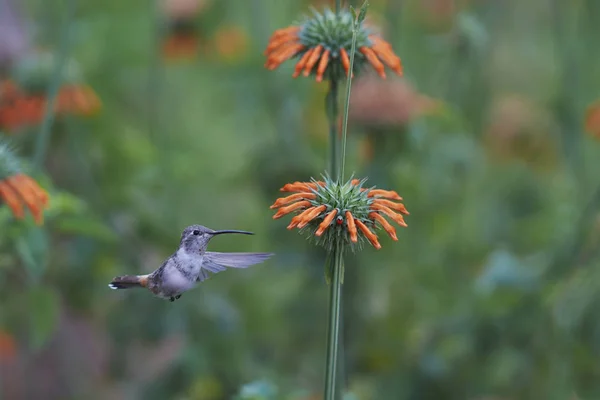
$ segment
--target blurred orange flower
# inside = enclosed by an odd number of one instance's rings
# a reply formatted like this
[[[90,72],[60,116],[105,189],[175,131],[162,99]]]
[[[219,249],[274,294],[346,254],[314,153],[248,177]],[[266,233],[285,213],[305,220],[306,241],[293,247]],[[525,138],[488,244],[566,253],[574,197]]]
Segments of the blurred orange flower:
[[[8,80],[0,83],[0,127],[10,131],[22,126],[39,124],[42,120],[44,116],[47,104],[47,100],[43,94],[30,94],[24,91],[12,81]],[[95,92],[87,85],[68,84],[63,86],[59,91],[54,106],[55,112],[59,115],[64,115],[68,114],[84,116],[90,116],[97,113],[101,108],[101,103]]]
[[[225,27],[219,29],[216,33],[214,39],[214,44],[213,44],[215,52],[221,57],[230,61],[234,60],[243,56],[247,50],[248,46],[248,36],[242,28],[235,26]]]
[[[299,60],[296,65],[293,77],[298,77],[301,73],[306,77],[314,72],[316,81],[320,82],[324,79],[340,79],[348,74],[350,66],[350,56],[353,33],[353,23],[352,16],[348,10],[342,10],[338,15],[327,9],[322,14],[315,11],[313,18],[306,18],[302,24],[276,30],[271,37],[265,51],[267,58],[265,67],[271,70],[275,69],[285,61],[298,56]],[[366,24],[362,23],[357,39],[353,73],[359,72],[366,63],[370,64],[382,79],[386,77],[384,63],[397,74],[402,75],[402,66],[400,58],[395,54],[390,44],[371,31]]]
[[[195,58],[197,56],[199,49],[199,40],[195,33],[187,32],[178,32],[170,35],[165,38],[162,45],[162,53],[164,58],[171,61],[176,60],[187,60]]]
[[[600,140],[600,100],[590,105],[587,109],[585,117],[585,130],[592,136]]]
[[[8,333],[4,331],[0,330],[0,361],[5,360],[9,360],[13,359],[16,355],[17,349],[16,343],[13,336]]]
[[[277,219],[293,212],[297,214],[288,225],[288,229],[309,227],[310,234],[317,238],[317,242],[325,247],[333,247],[334,243],[339,239],[354,245],[361,239],[365,239],[377,249],[381,248],[377,235],[370,229],[378,226],[383,228],[393,240],[398,241],[395,228],[383,217],[387,216],[401,226],[407,227],[402,214],[409,215],[408,211],[401,202],[402,198],[394,191],[362,187],[366,180],[353,179],[349,182],[341,183],[325,178],[325,181],[297,182],[284,185],[281,191],[295,193],[278,199],[270,208],[278,210],[272,219]]]
[[[27,207],[33,215],[36,224],[43,225],[43,210],[47,208],[49,199],[47,192],[39,186],[37,182],[25,174],[20,173],[0,180],[0,199],[4,201],[11,209],[14,216],[18,219],[25,219],[24,207]]]

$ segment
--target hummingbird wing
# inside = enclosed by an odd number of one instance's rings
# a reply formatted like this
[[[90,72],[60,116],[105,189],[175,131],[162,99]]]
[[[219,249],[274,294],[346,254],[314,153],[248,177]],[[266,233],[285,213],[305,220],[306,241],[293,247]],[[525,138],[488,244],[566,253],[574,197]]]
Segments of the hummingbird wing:
[[[223,271],[227,268],[246,268],[264,261],[273,255],[273,253],[231,253],[209,252],[205,252],[203,260],[202,268],[214,273],[217,273]]]

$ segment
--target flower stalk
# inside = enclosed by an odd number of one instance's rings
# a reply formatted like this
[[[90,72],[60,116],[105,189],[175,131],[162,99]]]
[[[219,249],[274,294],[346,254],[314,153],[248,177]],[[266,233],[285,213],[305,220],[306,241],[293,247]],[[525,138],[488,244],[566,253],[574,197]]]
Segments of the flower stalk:
[[[333,400],[335,397],[336,383],[336,371],[338,355],[339,339],[340,311],[342,292],[343,270],[343,249],[344,245],[340,242],[335,247],[333,253],[331,277],[329,304],[329,319],[328,326],[327,349],[325,385],[324,396],[325,400]]]

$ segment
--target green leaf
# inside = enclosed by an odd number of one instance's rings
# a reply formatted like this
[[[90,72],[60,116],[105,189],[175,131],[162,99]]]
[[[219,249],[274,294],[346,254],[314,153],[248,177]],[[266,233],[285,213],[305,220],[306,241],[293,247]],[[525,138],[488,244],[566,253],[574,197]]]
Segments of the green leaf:
[[[352,6],[350,6],[350,11],[352,15],[353,24],[355,23],[357,19],[357,15],[354,7]]]
[[[44,346],[55,331],[58,324],[60,306],[60,302],[58,294],[53,289],[39,286],[31,288],[28,294],[28,309],[30,333],[30,344],[33,349],[37,350]]]
[[[360,12],[358,18],[358,25],[359,25],[365,20],[368,7],[369,7],[369,4],[367,0],[365,0],[365,1],[361,7]]]

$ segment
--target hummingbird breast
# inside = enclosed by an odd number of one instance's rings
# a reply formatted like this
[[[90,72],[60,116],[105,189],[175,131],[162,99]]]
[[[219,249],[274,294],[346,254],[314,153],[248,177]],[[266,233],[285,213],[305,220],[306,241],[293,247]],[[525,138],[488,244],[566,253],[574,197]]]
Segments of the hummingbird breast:
[[[153,280],[153,286],[148,288],[158,296],[167,298],[176,296],[195,287],[197,283],[197,278],[200,273],[203,259],[202,255],[196,254],[191,255],[183,251],[178,251],[164,264],[162,268],[158,270]]]

